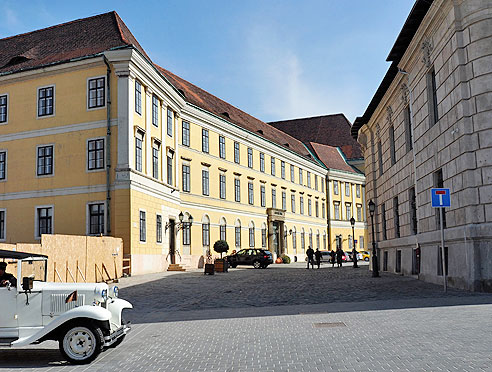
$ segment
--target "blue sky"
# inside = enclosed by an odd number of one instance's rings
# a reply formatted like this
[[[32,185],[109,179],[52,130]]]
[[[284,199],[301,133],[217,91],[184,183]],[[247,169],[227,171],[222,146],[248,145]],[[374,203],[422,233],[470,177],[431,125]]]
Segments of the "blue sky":
[[[352,121],[363,113],[389,66],[385,60],[415,0],[230,0],[105,1],[13,0],[0,0],[0,9],[3,20],[0,24],[0,38],[47,27],[52,25],[109,11],[116,10],[154,62],[260,119],[266,121],[321,115],[342,112]]]

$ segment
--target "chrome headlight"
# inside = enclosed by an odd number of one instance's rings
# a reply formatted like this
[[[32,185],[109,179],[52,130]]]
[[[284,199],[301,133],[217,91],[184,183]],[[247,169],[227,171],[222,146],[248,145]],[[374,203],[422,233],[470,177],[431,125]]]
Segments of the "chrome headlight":
[[[103,289],[101,292],[101,296],[104,301],[107,301],[108,297],[108,291],[107,289]]]
[[[109,289],[109,297],[114,298],[118,298],[119,294],[119,288],[116,286],[114,286]]]

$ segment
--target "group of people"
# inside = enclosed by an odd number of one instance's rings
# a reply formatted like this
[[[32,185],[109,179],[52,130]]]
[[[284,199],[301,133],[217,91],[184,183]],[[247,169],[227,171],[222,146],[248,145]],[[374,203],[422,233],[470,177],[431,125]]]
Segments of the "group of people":
[[[322,254],[318,249],[315,251],[309,246],[306,252],[307,258],[307,269],[309,269],[310,264],[313,270],[315,262],[319,270],[321,262]],[[332,249],[329,253],[330,257],[330,262],[333,268],[336,262],[338,267],[342,267],[344,253],[340,246],[338,247],[335,253]],[[353,265],[354,268],[358,268],[357,261],[357,252],[354,246],[352,251],[352,255]]]

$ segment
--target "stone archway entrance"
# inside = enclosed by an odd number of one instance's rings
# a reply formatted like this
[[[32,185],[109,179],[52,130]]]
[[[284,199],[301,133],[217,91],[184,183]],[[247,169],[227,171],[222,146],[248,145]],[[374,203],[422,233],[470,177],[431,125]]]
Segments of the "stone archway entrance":
[[[285,212],[281,209],[269,208],[267,210],[268,234],[268,250],[274,254],[274,259],[284,254],[285,252],[285,248],[284,244],[285,240],[284,235],[285,234],[284,229]]]

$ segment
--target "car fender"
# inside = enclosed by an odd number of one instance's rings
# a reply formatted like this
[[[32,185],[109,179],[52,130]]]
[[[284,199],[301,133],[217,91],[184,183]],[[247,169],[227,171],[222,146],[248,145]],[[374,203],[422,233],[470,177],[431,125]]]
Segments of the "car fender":
[[[112,315],[110,311],[99,306],[84,305],[84,306],[77,307],[66,312],[55,318],[40,331],[32,335],[20,338],[11,344],[12,347],[16,347],[25,346],[37,341],[51,332],[55,330],[67,322],[79,318],[86,318],[98,321],[109,321]]]
[[[126,308],[131,309],[133,308],[133,305],[129,302],[123,299],[116,298],[109,301],[107,307],[111,314],[111,323],[115,325],[116,327],[120,327],[122,324],[122,310]]]

